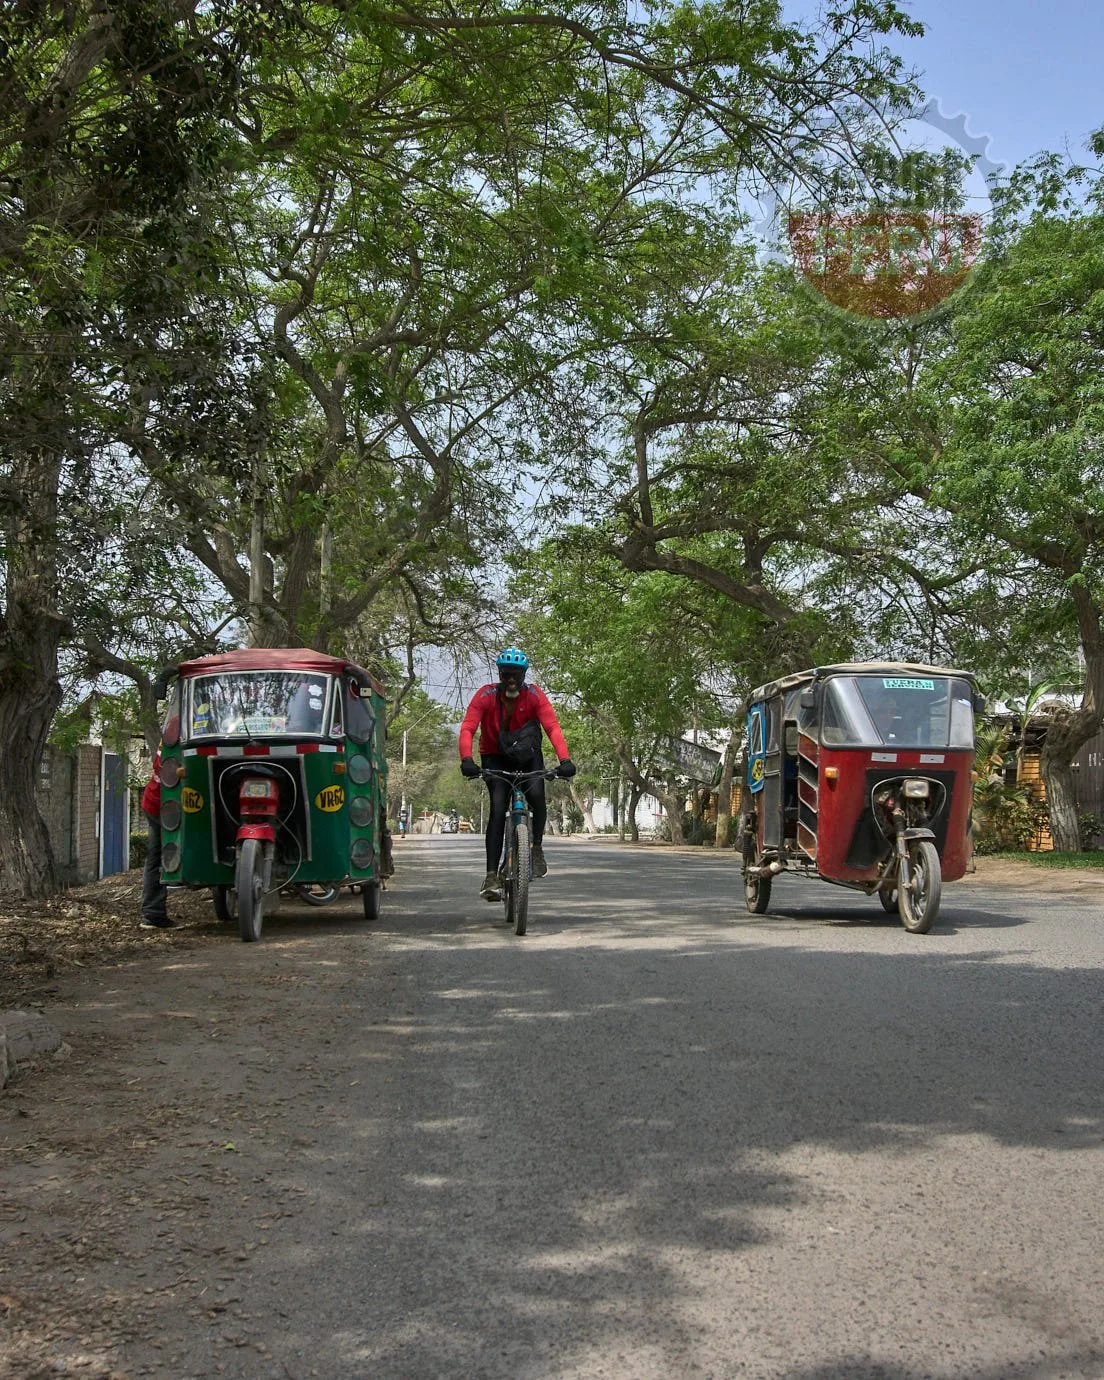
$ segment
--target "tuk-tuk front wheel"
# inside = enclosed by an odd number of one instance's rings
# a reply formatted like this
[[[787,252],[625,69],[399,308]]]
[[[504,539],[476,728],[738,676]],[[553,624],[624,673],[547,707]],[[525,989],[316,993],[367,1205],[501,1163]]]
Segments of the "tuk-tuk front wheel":
[[[749,870],[744,875],[745,900],[748,911],[754,914],[765,914],[769,905],[773,878],[769,875],[760,875],[756,872]]]
[[[263,846],[260,840],[251,838],[243,840],[236,866],[236,884],[239,933],[243,942],[257,942],[261,936],[265,895]]]
[[[941,866],[935,845],[927,840],[918,840],[908,844],[910,877],[908,886],[898,886],[898,908],[904,928],[911,933],[927,933],[938,916],[941,898]]]

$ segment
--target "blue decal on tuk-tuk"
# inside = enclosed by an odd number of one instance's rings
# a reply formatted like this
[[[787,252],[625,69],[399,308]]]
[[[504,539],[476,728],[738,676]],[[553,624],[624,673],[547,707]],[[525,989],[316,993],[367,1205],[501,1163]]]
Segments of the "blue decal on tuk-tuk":
[[[764,781],[767,738],[766,705],[755,705],[748,712],[748,772],[747,779],[750,792],[756,793],[763,789]]]
[[[933,691],[936,683],[931,679],[903,678],[883,678],[882,682],[883,688],[891,690],[922,690]]]

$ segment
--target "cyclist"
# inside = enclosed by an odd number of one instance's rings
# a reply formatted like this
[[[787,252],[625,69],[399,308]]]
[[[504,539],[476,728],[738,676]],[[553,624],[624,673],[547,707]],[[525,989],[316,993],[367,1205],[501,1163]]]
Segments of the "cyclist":
[[[576,770],[552,704],[538,686],[524,683],[530,660],[516,647],[507,647],[497,656],[498,682],[482,686],[472,698],[460,727],[459,748],[463,775],[477,778],[481,772],[472,755],[474,734],[479,731],[482,767],[500,771],[539,771],[543,766],[540,735],[543,728],[559,758],[559,774],[564,777],[575,776]],[[509,784],[500,778],[489,778],[490,814],[486,837],[487,873],[479,894],[491,902],[500,900],[499,869],[505,830],[505,819],[511,792]],[[547,872],[542,843],[547,814],[543,776],[534,777],[523,786],[532,812],[533,839],[532,850],[533,876],[542,878]],[[507,756],[503,749],[499,734],[516,731],[529,723],[533,725],[518,756]]]

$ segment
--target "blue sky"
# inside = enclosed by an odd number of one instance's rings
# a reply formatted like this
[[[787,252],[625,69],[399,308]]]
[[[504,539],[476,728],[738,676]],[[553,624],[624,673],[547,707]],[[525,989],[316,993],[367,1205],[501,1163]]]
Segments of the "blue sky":
[[[894,42],[894,46],[921,74],[921,83],[928,95],[939,99],[945,114],[967,113],[969,133],[991,135],[989,157],[1012,165],[1043,149],[1068,150],[1077,158],[1086,157],[1084,146],[1088,133],[1104,125],[1104,82],[1101,78],[1101,56],[1104,51],[1104,0],[899,0],[901,7],[926,26],[923,39]]]

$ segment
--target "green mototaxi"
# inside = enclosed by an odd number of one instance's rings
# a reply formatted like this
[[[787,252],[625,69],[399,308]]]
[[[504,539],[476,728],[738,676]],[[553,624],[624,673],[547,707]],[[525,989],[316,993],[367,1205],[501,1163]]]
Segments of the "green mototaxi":
[[[383,881],[392,873],[391,844],[386,815],[385,689],[369,672],[347,661],[303,648],[267,648],[235,651],[166,667],[158,681],[167,699],[161,750],[162,877],[165,884],[213,888],[215,909],[224,920],[237,916],[242,939],[259,939],[265,898],[285,886],[354,886],[362,892],[365,918],[379,916]]]

